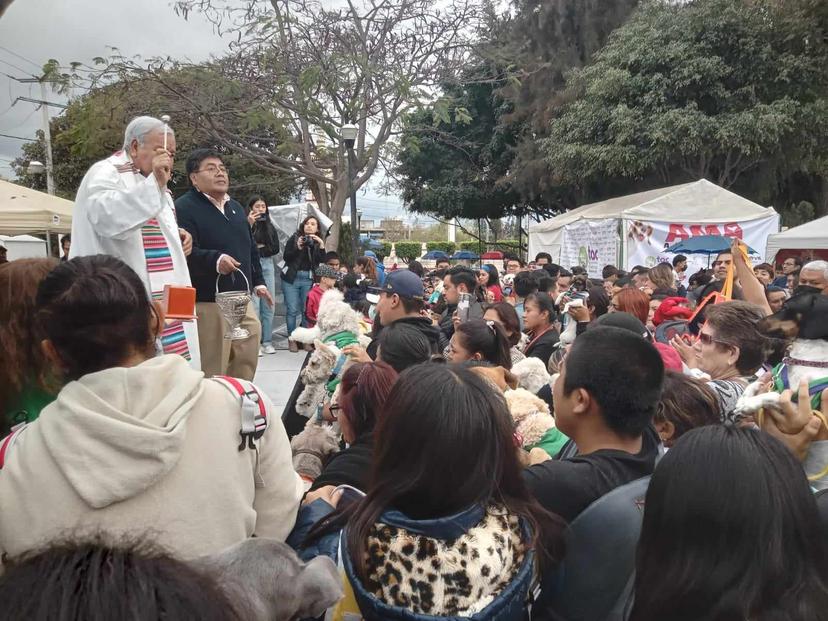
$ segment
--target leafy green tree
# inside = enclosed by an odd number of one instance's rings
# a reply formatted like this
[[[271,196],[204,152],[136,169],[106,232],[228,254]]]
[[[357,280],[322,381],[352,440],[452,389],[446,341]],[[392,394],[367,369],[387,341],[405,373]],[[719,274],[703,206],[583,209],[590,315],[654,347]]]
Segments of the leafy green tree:
[[[395,248],[397,257],[406,263],[417,259],[421,254],[421,244],[418,242],[395,242]]]
[[[440,241],[434,242],[426,242],[427,251],[440,251],[444,252],[449,255],[453,254],[456,250],[456,243],[447,241],[444,242]]]
[[[547,134],[550,122],[569,98],[565,92],[566,76],[571,70],[587,65],[604,45],[612,32],[624,23],[639,4],[639,0],[513,0],[514,16],[505,26],[505,36],[499,37],[492,53],[510,68],[511,78],[498,93],[512,106],[509,112],[501,117],[498,126],[520,134],[512,153],[513,160],[505,179],[511,189],[543,216],[541,208],[560,210],[572,207],[593,197],[588,188],[559,184],[540,146],[541,141]]]
[[[62,114],[51,119],[50,126],[52,141],[56,193],[72,200],[83,177],[92,164],[122,149],[124,129],[131,119],[142,114],[160,115],[168,113],[172,116],[171,125],[176,133],[177,153],[173,178],[169,187],[176,196],[189,189],[184,167],[188,153],[197,147],[212,146],[221,151],[230,171],[231,181],[231,193],[242,202],[255,195],[263,195],[270,204],[285,204],[298,188],[298,182],[295,176],[264,171],[249,159],[227,149],[194,123],[190,111],[181,109],[169,94],[152,81],[146,83],[120,82],[94,89],[82,97],[73,100]],[[29,187],[45,191],[45,175],[28,175],[26,168],[30,160],[45,161],[45,145],[42,131],[38,131],[35,142],[23,144],[21,155],[12,164],[18,182]],[[176,78],[183,81],[198,79],[194,71]]]
[[[649,177],[667,185],[703,177],[755,197],[762,182],[776,184],[797,173],[823,175],[826,171],[825,148],[828,144],[828,56],[824,40],[814,36],[813,25],[792,9],[796,3],[730,0],[700,0],[689,3],[649,2],[616,32],[592,64],[570,75],[568,96],[572,99],[552,122],[542,146],[555,183],[585,187],[625,180],[632,184]]]
[[[337,5],[319,0],[174,0],[173,7],[180,14],[202,13],[221,31],[235,38],[228,55],[210,65],[202,80],[185,83],[171,78],[169,68],[194,68],[165,58],[146,62],[121,57],[105,61],[103,76],[114,74],[127,79],[150,79],[163,86],[182,108],[194,110],[194,123],[227,148],[248,158],[265,171],[298,176],[306,182],[322,211],[334,221],[327,244],[337,248],[343,211],[350,192],[364,186],[378,168],[393,157],[399,122],[402,116],[433,99],[435,85],[458,76],[472,42],[479,11],[478,0],[356,0]],[[350,166],[341,131],[345,125],[357,126]]]

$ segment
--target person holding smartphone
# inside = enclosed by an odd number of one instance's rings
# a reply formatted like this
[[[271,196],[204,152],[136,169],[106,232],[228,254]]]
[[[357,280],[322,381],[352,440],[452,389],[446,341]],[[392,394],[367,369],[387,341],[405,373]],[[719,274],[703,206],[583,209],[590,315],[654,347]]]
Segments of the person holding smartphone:
[[[281,251],[277,231],[270,219],[266,201],[262,196],[255,196],[247,204],[248,218],[252,234],[258,250],[262,274],[267,288],[272,298],[276,298],[275,283],[275,269],[274,258]],[[268,354],[274,354],[276,351],[272,343],[272,323],[274,312],[273,307],[265,303],[257,297],[253,302],[258,314],[262,328],[261,341],[259,355]]]

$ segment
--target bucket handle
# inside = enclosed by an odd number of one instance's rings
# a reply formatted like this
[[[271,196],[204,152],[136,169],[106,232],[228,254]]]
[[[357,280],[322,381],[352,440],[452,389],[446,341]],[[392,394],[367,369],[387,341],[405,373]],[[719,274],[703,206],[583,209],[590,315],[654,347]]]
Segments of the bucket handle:
[[[238,268],[226,276],[231,277],[234,281],[234,276],[237,272],[242,275],[244,279],[247,286],[245,291],[249,294],[250,290],[249,282],[242,270]],[[216,293],[219,293],[219,279],[224,275],[219,273],[216,280]]]

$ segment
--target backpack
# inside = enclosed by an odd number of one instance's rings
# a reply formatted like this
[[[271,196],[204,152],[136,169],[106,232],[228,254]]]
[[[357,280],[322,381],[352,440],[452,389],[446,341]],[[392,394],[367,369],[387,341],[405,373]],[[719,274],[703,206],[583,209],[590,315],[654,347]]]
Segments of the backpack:
[[[241,410],[241,425],[240,432],[241,440],[238,450],[243,451],[246,447],[258,453],[258,448],[254,442],[262,437],[268,426],[267,409],[264,400],[256,387],[250,382],[226,376],[216,376],[211,379],[221,384],[231,392],[239,397]],[[13,445],[24,430],[28,427],[29,423],[22,423],[12,428],[12,433],[0,441],[0,469],[1,471]]]

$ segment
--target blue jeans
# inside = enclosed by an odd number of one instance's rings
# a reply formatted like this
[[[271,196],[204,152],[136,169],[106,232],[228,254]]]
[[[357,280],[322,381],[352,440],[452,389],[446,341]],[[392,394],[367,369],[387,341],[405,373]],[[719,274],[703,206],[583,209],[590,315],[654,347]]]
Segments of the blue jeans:
[[[288,337],[298,325],[296,324],[306,325],[304,314],[305,303],[307,298],[308,293],[312,287],[313,283],[310,271],[298,271],[293,283],[289,283],[282,279],[282,288],[286,309],[286,318]]]
[[[264,345],[272,342],[272,324],[274,313],[274,309],[268,305],[266,301],[262,298],[254,297],[254,307],[260,320],[262,330],[261,343]],[[275,300],[276,295],[275,288],[275,266],[272,256],[267,258],[260,258],[260,263],[265,284],[271,296]]]

